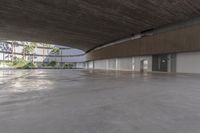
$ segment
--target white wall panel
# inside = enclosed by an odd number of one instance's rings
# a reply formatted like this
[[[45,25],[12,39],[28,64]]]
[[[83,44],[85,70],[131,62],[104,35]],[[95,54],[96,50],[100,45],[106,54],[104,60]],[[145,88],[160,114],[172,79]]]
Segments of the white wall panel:
[[[110,70],[116,70],[116,65],[117,67],[116,63],[116,59],[109,59],[108,61],[107,59],[108,67],[107,69]]]
[[[89,64],[89,69],[93,69],[94,68],[93,61],[90,61]]]
[[[152,56],[144,56],[140,57],[136,57],[122,58],[115,59],[101,60],[94,61],[94,67],[95,69],[114,70],[131,71],[140,71],[141,69],[141,61],[143,60],[147,60],[148,62],[148,71],[151,72],[152,70]]]
[[[177,72],[182,73],[200,73],[200,52],[194,52],[192,53],[178,53],[177,56]]]
[[[105,69],[106,71],[107,67],[107,60],[97,60],[99,61],[94,61],[94,68],[97,69]]]
[[[84,69],[85,67],[85,63],[76,63],[76,68],[79,68]]]
[[[116,60],[118,60],[117,63],[118,63],[117,66],[118,67],[117,70],[123,70],[132,71],[133,66],[132,57],[128,58],[120,58]]]

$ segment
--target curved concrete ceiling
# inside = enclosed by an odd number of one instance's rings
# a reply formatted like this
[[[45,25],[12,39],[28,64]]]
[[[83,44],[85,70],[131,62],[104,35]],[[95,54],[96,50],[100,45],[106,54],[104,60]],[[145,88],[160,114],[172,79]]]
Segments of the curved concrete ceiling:
[[[0,0],[0,39],[18,40],[29,41],[44,42],[60,44],[81,49],[85,51],[89,50],[107,43],[125,38],[141,32],[147,30],[163,26],[170,24],[188,20],[194,18],[199,17],[200,13],[200,0]]]

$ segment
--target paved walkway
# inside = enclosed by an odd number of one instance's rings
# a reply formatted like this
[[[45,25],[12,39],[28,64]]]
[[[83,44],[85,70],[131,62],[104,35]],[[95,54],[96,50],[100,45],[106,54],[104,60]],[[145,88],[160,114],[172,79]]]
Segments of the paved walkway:
[[[14,71],[14,70],[3,72],[1,69],[0,76],[0,133],[200,133],[200,75],[179,75],[157,74],[145,74],[145,75],[127,72],[111,72],[97,71],[75,70],[50,70]],[[19,74],[21,76],[15,76]]]

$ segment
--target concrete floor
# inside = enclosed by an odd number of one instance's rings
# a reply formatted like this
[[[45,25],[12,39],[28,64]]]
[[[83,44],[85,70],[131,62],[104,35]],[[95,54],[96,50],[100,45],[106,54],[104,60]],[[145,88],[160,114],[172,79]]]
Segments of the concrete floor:
[[[16,71],[0,70],[0,133],[200,133],[200,75],[179,75],[157,74],[141,74],[126,72],[111,72],[97,71],[75,70],[40,70],[24,71],[20,70]]]

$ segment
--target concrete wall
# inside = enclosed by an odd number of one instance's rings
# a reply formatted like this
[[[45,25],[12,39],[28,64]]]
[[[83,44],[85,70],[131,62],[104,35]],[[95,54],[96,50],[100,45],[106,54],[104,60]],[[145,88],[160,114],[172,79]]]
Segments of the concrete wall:
[[[91,61],[87,63],[88,65],[88,67],[86,68],[93,69],[112,70],[129,71],[141,72],[141,61],[146,60],[148,63],[148,67],[147,71],[150,72],[152,72],[152,56],[135,56],[137,57],[122,58],[118,58],[102,60]],[[200,52],[193,52],[189,53],[185,53],[169,54],[168,67],[168,72],[188,73],[200,73]]]
[[[117,59],[108,59],[107,61],[108,65],[107,66],[108,68],[106,69],[111,70],[116,70],[117,68]]]
[[[102,69],[106,70],[108,65],[107,63],[109,62],[106,60],[96,60],[98,61],[94,61],[94,69]]]
[[[200,73],[200,52],[194,52],[190,53],[178,53],[177,56],[177,60],[176,58],[177,62],[177,72],[182,73]]]
[[[142,60],[147,60],[148,62],[148,71],[151,72],[152,70],[152,57],[150,56],[142,56],[140,57],[136,57],[122,58],[118,58],[102,60],[98,60],[94,61],[94,69],[111,70],[129,71],[138,71],[138,73],[141,69],[141,65],[140,67],[141,64],[140,64]]]
[[[76,63],[76,68],[83,69],[85,69],[85,63],[83,62],[81,63]]]
[[[121,58],[108,59],[104,60],[99,60],[87,62],[88,66],[88,67],[85,68],[93,69],[112,70],[127,71],[131,71],[140,72],[141,70],[141,61],[145,60],[148,62],[148,66],[147,72],[152,72],[152,56],[135,56],[137,57]],[[183,53],[169,54],[168,57],[168,72],[188,73],[200,73],[200,52],[193,52],[189,53]],[[84,68],[84,66],[78,65],[82,67],[79,68]]]
[[[95,62],[92,61],[88,62],[88,67],[89,69],[93,69],[94,67],[94,63]]]
[[[117,70],[131,71],[133,70],[132,67],[133,69],[133,64],[132,57],[128,58],[121,58],[117,59]]]

